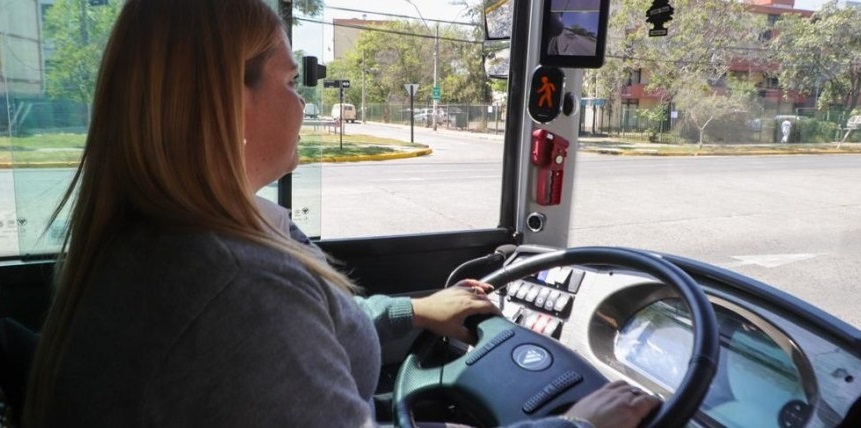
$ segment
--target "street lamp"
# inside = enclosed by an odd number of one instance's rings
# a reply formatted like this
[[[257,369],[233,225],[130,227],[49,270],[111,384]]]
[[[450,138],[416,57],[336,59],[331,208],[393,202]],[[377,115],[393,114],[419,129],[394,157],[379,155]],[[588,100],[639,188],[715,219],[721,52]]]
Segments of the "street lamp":
[[[438,59],[439,35],[439,24],[437,21],[434,41],[433,64],[433,87],[437,89]],[[434,96],[432,101],[433,109],[433,130],[437,131],[438,102],[438,98]],[[432,31],[423,17],[419,9],[412,0],[404,0],[414,7],[418,14],[422,22],[430,33]]]

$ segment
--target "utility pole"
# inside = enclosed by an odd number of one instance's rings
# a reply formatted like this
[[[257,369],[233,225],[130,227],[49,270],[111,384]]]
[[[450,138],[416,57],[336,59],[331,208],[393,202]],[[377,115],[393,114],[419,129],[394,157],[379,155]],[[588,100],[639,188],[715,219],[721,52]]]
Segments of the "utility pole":
[[[437,78],[438,70],[438,58],[439,36],[439,22],[436,22],[436,28],[434,40],[433,65],[433,86],[432,90],[436,91],[438,87],[438,82]],[[423,17],[419,8],[412,0],[404,0],[408,3],[413,6],[422,22],[422,23],[431,33],[431,30],[427,22]],[[433,130],[437,131],[437,119],[438,97],[434,97],[432,105],[433,107]]]
[[[365,92],[365,77],[366,69],[365,54],[365,50],[366,49],[362,48],[362,76],[361,99],[361,120],[364,125],[366,123],[365,114],[366,103]],[[362,14],[362,19],[366,21],[366,14]]]
[[[439,24],[437,21],[436,26],[436,31],[434,41],[433,66],[433,87],[436,88],[438,87],[437,76],[438,78],[438,58],[439,36]],[[438,112],[438,97],[434,96],[433,99],[433,130],[437,132]]]

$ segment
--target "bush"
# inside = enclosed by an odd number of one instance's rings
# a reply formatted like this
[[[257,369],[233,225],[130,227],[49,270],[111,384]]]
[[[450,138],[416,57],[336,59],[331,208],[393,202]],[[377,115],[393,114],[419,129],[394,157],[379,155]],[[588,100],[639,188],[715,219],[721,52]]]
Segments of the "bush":
[[[833,142],[838,134],[838,125],[831,122],[813,119],[803,119],[801,122],[801,142],[806,143],[818,143]]]
[[[694,125],[686,118],[679,123],[678,123],[674,130],[677,135],[687,143],[694,143],[698,142],[699,138],[699,129]]]
[[[748,142],[752,140],[751,136],[753,131],[750,129],[748,116],[741,114],[733,114],[722,117],[713,119],[706,128],[705,132],[709,141],[720,143],[731,143]]]

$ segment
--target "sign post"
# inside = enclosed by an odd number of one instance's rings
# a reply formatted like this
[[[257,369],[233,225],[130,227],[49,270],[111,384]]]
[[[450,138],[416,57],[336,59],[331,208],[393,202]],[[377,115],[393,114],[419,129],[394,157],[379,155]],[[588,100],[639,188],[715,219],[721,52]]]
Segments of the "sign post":
[[[339,146],[340,150],[343,150],[343,141],[344,119],[343,111],[344,97],[344,90],[350,88],[350,80],[324,80],[324,88],[339,88],[339,107],[340,111],[339,116],[336,122],[339,128]]]
[[[420,84],[404,84],[404,87],[408,93],[410,98],[410,142],[414,144],[414,115],[415,117],[414,108],[414,98],[415,94],[418,90]]]

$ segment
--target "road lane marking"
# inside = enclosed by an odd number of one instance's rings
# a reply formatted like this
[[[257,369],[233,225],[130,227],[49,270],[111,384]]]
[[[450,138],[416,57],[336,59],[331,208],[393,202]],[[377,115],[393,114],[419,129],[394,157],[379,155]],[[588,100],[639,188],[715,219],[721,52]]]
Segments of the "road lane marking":
[[[754,255],[730,256],[738,261],[721,265],[726,268],[731,268],[748,265],[755,265],[767,268],[773,268],[814,258],[822,254],[802,253],[795,254],[766,254]]]

